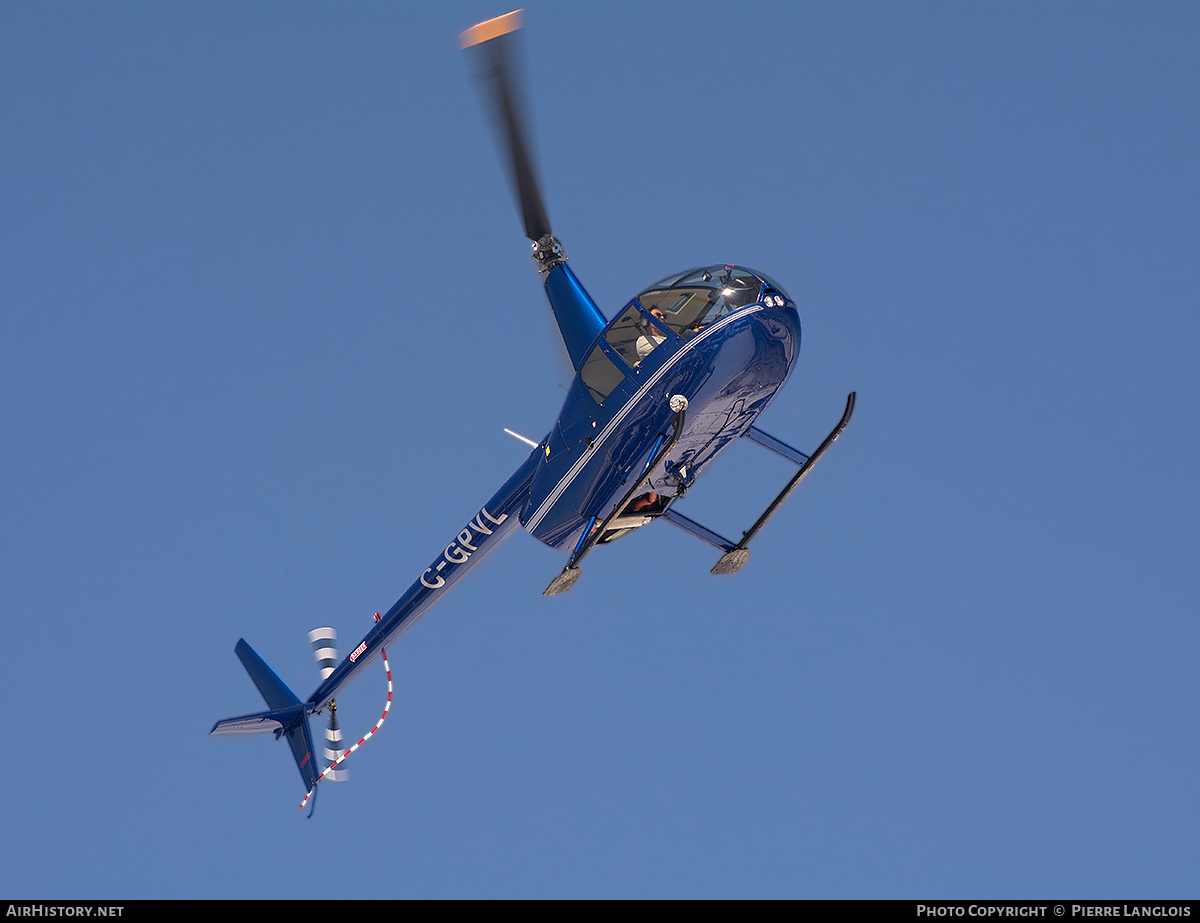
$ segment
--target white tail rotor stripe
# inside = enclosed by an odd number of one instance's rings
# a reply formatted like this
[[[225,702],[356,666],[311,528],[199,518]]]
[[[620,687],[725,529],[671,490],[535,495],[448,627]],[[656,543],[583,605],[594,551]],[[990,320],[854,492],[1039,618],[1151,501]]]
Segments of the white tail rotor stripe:
[[[343,777],[336,771],[338,766],[369,739],[382,725],[386,719],[392,703],[393,691],[393,683],[385,648],[381,647],[380,651],[387,679],[387,698],[382,715],[374,727],[357,743],[347,750],[322,772],[299,806],[303,809],[315,790],[317,784],[327,776],[333,781],[338,781]],[[381,620],[377,612],[375,616],[376,621]],[[345,769],[340,772],[345,773]]]

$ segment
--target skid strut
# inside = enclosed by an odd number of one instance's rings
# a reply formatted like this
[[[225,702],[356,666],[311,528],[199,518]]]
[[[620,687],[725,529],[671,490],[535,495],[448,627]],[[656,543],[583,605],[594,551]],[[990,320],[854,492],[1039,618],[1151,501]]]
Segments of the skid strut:
[[[678,442],[682,433],[687,401],[682,395],[675,395],[670,402],[671,409],[675,411],[671,435],[651,458],[634,484],[599,525],[588,531],[586,526],[584,536],[561,573],[548,586],[543,595],[557,595],[570,589],[580,575],[579,563],[604,533],[609,524],[628,504],[637,494],[656,467],[663,461]]]

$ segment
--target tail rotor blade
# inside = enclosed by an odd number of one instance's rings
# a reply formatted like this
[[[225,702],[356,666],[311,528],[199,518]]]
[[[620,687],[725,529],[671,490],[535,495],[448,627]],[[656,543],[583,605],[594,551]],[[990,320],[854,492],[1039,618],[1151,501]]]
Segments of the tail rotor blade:
[[[312,630],[309,634],[321,679],[326,679],[338,664],[336,630],[329,626]],[[341,733],[336,714],[336,702],[331,701],[329,707],[329,720],[326,732],[326,745],[324,752],[327,765],[334,763],[340,758],[343,752]],[[344,781],[348,779],[348,769],[340,768],[327,773],[325,779],[332,781]]]
[[[330,627],[316,628],[309,633],[308,637],[313,646],[314,653],[322,681],[326,679],[333,671],[337,664],[337,631]]]

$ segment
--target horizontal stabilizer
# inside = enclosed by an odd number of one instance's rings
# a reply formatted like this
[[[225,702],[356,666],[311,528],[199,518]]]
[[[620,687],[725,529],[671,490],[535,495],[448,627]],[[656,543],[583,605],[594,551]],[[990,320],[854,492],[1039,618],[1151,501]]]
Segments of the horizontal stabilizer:
[[[210,736],[252,734],[276,732],[286,727],[288,723],[294,720],[296,714],[294,706],[286,708],[226,719],[217,722],[210,732]]]

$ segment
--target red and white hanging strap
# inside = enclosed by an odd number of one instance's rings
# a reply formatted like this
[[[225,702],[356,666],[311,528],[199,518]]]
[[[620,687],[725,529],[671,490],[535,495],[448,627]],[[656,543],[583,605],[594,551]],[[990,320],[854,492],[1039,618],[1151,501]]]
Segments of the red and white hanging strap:
[[[381,648],[381,654],[387,678],[387,700],[382,715],[374,727],[361,739],[346,751],[323,771],[300,805],[301,809],[305,807],[319,783],[327,774],[338,766],[371,737],[382,725],[386,719],[392,702],[393,688],[392,679],[385,649]],[[374,617],[377,621],[381,618],[377,612]]]

